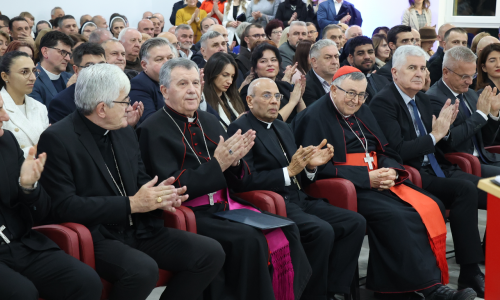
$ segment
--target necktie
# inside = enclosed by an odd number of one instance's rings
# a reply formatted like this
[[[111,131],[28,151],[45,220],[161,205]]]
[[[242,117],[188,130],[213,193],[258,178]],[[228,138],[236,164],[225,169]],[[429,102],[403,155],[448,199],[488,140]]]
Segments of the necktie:
[[[426,131],[424,126],[419,116],[419,114],[418,109],[414,100],[413,99],[408,103],[412,106],[413,110],[414,118],[417,124],[417,126],[420,132],[420,135],[425,135]],[[438,177],[445,178],[445,176],[436,159],[433,153],[427,154],[430,163],[433,170]]]
[[[464,112],[467,117],[467,118],[471,116],[471,113],[464,101],[463,96],[463,94],[459,94],[457,97],[460,101],[460,109]],[[475,135],[473,135],[472,138],[473,144],[479,155],[482,161],[486,163],[486,161],[481,152],[480,147],[479,149],[479,144]]]

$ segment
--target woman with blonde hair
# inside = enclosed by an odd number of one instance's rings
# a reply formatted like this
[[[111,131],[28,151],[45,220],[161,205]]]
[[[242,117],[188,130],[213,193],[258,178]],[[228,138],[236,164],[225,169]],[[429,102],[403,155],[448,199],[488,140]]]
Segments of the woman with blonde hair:
[[[289,27],[286,27],[283,31],[279,41],[278,48],[284,43],[287,42],[287,36],[289,31]]]
[[[240,45],[240,37],[236,33],[237,28],[242,22],[246,20],[246,10],[247,0],[228,0],[225,6],[223,19],[222,24],[227,29],[228,35],[228,40],[230,45],[236,38],[236,42]]]
[[[427,27],[431,26],[432,14],[430,8],[430,0],[408,0],[410,7],[406,9],[402,18],[402,25],[406,25],[418,31],[423,27]]]

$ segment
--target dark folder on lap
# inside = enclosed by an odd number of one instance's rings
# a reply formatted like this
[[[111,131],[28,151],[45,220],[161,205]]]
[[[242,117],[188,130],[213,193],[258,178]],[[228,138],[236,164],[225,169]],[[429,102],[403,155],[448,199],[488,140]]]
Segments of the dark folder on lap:
[[[251,210],[245,209],[236,209],[234,210],[224,211],[215,213],[216,216],[240,223],[246,224],[248,225],[262,230],[271,229],[288,226],[294,224],[293,221],[280,218],[270,215],[256,212]]]

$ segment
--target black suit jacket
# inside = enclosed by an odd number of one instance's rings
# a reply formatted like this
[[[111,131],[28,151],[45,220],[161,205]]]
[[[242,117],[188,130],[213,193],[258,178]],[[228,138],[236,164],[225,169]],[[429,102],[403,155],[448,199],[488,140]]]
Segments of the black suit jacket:
[[[197,52],[192,55],[191,60],[196,63],[199,68],[204,68],[204,67],[206,64],[206,62],[202,55],[200,51]]]
[[[273,125],[276,129],[276,134],[275,136],[273,128],[267,129],[265,124],[259,121],[250,111],[230,124],[228,128],[228,135],[231,136],[240,128],[244,133],[251,129],[256,131],[256,135],[255,144],[245,157],[247,163],[251,174],[244,179],[241,192],[255,190],[269,190],[280,194],[285,199],[293,198],[297,201],[299,196],[307,196],[299,194],[294,186],[285,186],[285,182],[283,168],[289,165],[284,155],[276,136],[278,135],[280,140],[289,160],[290,160],[297,150],[293,133],[288,125],[284,122],[280,120],[274,120]],[[303,170],[297,177],[300,183],[300,176],[307,176]]]
[[[367,80],[368,82],[366,92],[368,93],[368,97],[364,103],[369,104],[375,95],[379,92],[386,86],[391,83],[386,77],[379,75],[377,70],[377,73],[372,73],[367,75]]]
[[[121,196],[106,167],[104,160],[92,135],[83,120],[84,116],[75,110],[70,116],[51,126],[42,133],[38,146],[38,151],[47,153],[48,158],[40,182],[45,187],[52,198],[53,206],[52,217],[55,222],[73,222],[80,223],[88,227],[95,242],[108,238],[120,240],[121,236],[117,232],[129,229],[130,202],[128,197]],[[142,161],[137,138],[133,129],[128,127],[109,132],[116,158],[127,196],[134,196],[143,185],[152,179],[147,175]],[[158,210],[147,213],[132,214],[133,226],[137,238],[150,238],[163,227],[162,212]]]
[[[382,68],[375,73],[381,76],[384,76],[389,82],[393,82],[392,73],[391,71],[393,63],[391,58]]]
[[[439,46],[435,53],[431,56],[428,62],[429,64],[433,62],[437,57],[438,59],[438,57],[443,55],[443,48]]]
[[[416,104],[421,116],[422,121],[428,134],[417,136],[411,116],[406,104],[401,95],[394,84],[389,84],[373,98],[369,106],[372,112],[375,116],[389,143],[389,147],[399,153],[404,163],[420,170],[425,155],[433,153],[440,165],[450,165],[441,150],[434,146],[431,136],[429,134],[432,130],[432,108],[429,97],[420,91],[416,96]]]
[[[251,69],[252,64],[251,63],[251,52],[245,47],[241,47],[240,45],[240,51],[237,57],[236,56],[236,61],[238,65],[239,70],[243,73],[241,74],[247,74]]]
[[[434,61],[428,63],[428,69],[430,73],[431,85],[432,86],[433,85],[442,78],[442,70],[443,66],[444,52],[443,52],[438,56],[433,60]]]
[[[306,87],[304,92],[303,99],[307,107],[313,103],[320,98],[326,94],[326,93],[320,81],[314,72],[312,68],[311,69],[306,75]]]
[[[488,162],[495,162],[500,161],[500,155],[486,151],[484,147],[492,145],[496,137],[500,125],[500,121],[495,121],[489,117],[487,121],[476,110],[478,94],[470,88],[467,92],[463,94],[464,100],[472,111],[471,116],[467,117],[464,111],[461,108],[450,130],[450,137],[438,145],[445,153],[458,152],[463,152],[473,154],[474,148],[472,137],[475,136],[477,140],[479,149]],[[425,93],[430,97],[434,115],[438,116],[440,111],[447,99],[451,99],[453,105],[455,102],[456,98],[448,87],[444,83],[441,79]]]
[[[129,94],[132,104],[141,101],[144,105],[144,110],[143,114],[140,119],[139,124],[141,123],[151,115],[155,112],[160,109],[164,106],[164,99],[161,93],[159,83],[150,78],[145,72],[142,72],[131,80],[131,89]]]
[[[48,116],[50,124],[53,124],[59,121],[76,110],[76,106],[74,101],[75,99],[75,92],[76,84],[74,84],[59,93],[53,98],[48,107]]]
[[[39,223],[49,214],[51,207],[51,203],[50,198],[39,183],[37,188],[29,194],[25,194],[19,186],[18,179],[19,181],[21,167],[24,161],[24,157],[23,152],[20,147],[13,134],[6,129],[0,139],[0,181],[2,185],[0,189],[0,225],[5,225],[6,229],[3,232],[11,242],[15,240],[19,240],[31,249],[40,251],[52,248],[58,248],[55,243],[42,234],[31,229],[35,222]]]

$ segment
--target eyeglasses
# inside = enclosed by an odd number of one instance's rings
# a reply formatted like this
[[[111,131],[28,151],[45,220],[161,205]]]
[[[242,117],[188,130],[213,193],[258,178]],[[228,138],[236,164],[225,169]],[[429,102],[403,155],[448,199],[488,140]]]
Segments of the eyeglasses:
[[[25,79],[29,79],[31,76],[31,74],[34,74],[35,78],[35,79],[39,77],[40,71],[38,69],[34,68],[33,70],[25,69],[21,70],[20,73]]]
[[[283,33],[283,31],[272,31],[272,34],[278,34],[279,35]]]
[[[318,32],[317,30],[310,30],[312,31],[308,31],[308,35],[311,35]]]
[[[363,101],[364,101],[367,99],[368,95],[368,93],[360,93],[358,94],[352,91],[346,91],[338,86],[336,86],[338,89],[344,92],[345,92],[347,101],[348,100],[352,100],[357,97],[358,97],[358,100]]]
[[[72,53],[64,50],[53,47],[46,47],[48,48],[56,50],[60,55],[64,58],[69,55],[71,59],[71,57]]]
[[[279,100],[283,99],[283,95],[279,93],[273,94],[275,95],[268,93],[261,95],[265,100],[269,101],[273,98],[274,98],[278,101],[281,101]]]
[[[252,36],[252,37],[256,39],[261,38],[266,38],[266,34],[255,34],[250,36]]]
[[[82,68],[86,68],[97,64],[95,63],[90,62],[83,66],[77,65],[77,67]],[[99,64],[104,64],[107,62],[98,62],[100,63],[96,63]]]
[[[111,101],[114,103],[125,104],[127,107],[132,104],[130,102],[130,97],[127,97],[126,100],[128,99],[128,101]]]
[[[473,80],[477,77],[477,73],[475,73],[472,75],[463,74],[459,74],[450,69],[451,68],[445,67],[447,69],[453,73],[457,75],[464,81],[468,79]]]

